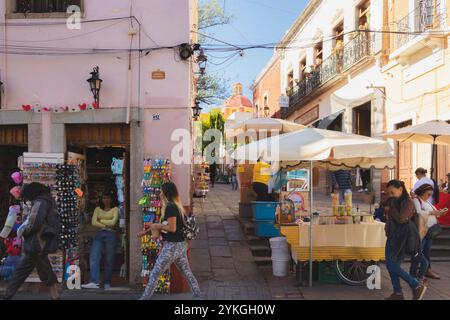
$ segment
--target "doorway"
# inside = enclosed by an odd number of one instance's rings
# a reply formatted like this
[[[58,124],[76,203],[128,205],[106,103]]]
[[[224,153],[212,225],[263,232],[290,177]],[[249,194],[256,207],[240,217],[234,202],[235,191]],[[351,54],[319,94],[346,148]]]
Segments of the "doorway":
[[[353,109],[353,133],[364,136],[371,137],[371,101],[368,102]]]
[[[104,190],[113,190],[119,204],[119,219],[114,229],[116,234],[116,241],[115,260],[111,286],[116,287],[125,287],[129,285],[129,263],[130,259],[129,244],[129,237],[130,179],[130,160],[129,127],[121,124],[115,124],[105,125],[66,125],[67,151],[83,155],[85,159],[85,163],[84,200],[85,204],[82,211],[82,221],[80,226],[79,259],[83,283],[90,283],[90,275],[89,256],[92,243],[99,228],[92,226],[92,218],[95,208],[99,205]],[[113,162],[120,165],[114,167],[123,167],[119,171],[111,169]],[[103,261],[102,257],[101,266],[102,275],[104,274]]]
[[[397,167],[397,178],[400,180],[405,182],[405,186],[410,190],[412,187],[413,177],[412,179],[413,165],[412,161],[413,157],[412,143],[404,143],[396,142]],[[409,120],[402,122],[395,125],[396,130],[412,125],[412,120]]]

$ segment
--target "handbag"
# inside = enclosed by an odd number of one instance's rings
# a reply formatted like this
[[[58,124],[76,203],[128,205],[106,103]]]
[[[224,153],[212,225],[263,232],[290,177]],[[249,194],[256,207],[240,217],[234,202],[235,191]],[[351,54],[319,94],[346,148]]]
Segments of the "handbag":
[[[440,224],[436,224],[429,228],[427,233],[426,236],[427,237],[431,239],[433,239],[437,237],[438,235],[442,233],[442,228]]]

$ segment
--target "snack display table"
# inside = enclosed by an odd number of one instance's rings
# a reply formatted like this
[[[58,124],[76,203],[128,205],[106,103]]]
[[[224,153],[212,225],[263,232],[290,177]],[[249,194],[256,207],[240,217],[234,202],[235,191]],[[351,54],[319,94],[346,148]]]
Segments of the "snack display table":
[[[334,261],[338,274],[345,282],[353,285],[362,284],[366,277],[366,266],[385,259],[385,248],[386,238],[384,228],[384,223],[378,222],[368,223],[337,225],[312,225],[312,261]],[[309,224],[305,224],[299,225],[280,225],[281,234],[285,236],[292,249],[292,257],[297,264],[297,276],[301,279],[301,269],[304,262],[309,261],[310,256],[309,239]],[[359,275],[354,274],[356,271]]]

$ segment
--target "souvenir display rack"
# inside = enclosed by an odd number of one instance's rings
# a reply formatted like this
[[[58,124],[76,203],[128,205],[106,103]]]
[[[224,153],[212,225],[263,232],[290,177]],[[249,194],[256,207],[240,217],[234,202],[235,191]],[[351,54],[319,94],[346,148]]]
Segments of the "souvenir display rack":
[[[200,197],[205,197],[209,191],[209,179],[210,181],[209,175],[206,170],[210,167],[205,163],[201,164],[195,165],[194,170],[195,192],[195,196]]]
[[[78,166],[71,164],[60,164],[56,166],[56,176],[57,180],[56,185],[56,196],[58,207],[58,211],[61,221],[61,234],[60,249],[65,250],[79,246],[78,245],[78,231],[80,219],[78,198],[75,192],[76,189],[81,187],[79,176]]]
[[[19,167],[21,168],[23,175],[23,183],[28,184],[34,182],[38,182],[50,187],[53,197],[57,198],[58,192],[57,188],[58,180],[57,167],[64,164],[64,154],[60,153],[24,153],[23,157],[19,161]],[[59,282],[61,282],[63,277],[63,255],[61,251],[55,254],[49,255],[50,262]],[[40,282],[39,277],[35,269],[26,281],[29,282]]]
[[[164,182],[171,180],[171,169],[170,160],[156,159],[145,159],[143,164],[144,168],[144,175],[142,183],[143,193],[143,197],[139,203],[142,209],[144,228],[150,223],[159,223],[161,218],[161,202],[160,200],[161,186]],[[150,236],[144,236],[141,241],[142,257],[142,271],[141,275],[143,279],[144,288],[148,282],[148,278],[161,249],[162,244],[160,240],[153,241]],[[169,293],[170,289],[170,273],[168,270],[159,280],[156,290],[159,293]]]

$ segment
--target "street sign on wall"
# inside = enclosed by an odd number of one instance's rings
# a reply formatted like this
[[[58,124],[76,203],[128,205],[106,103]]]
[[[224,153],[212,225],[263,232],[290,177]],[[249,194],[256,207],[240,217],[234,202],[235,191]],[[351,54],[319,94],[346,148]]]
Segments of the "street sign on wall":
[[[288,108],[289,106],[289,97],[287,96],[280,96],[279,99],[279,107],[282,108]]]

